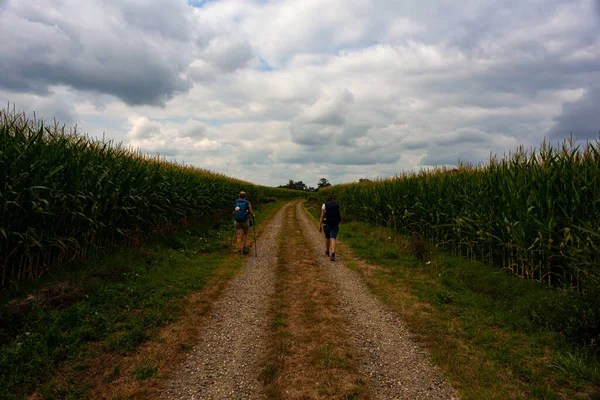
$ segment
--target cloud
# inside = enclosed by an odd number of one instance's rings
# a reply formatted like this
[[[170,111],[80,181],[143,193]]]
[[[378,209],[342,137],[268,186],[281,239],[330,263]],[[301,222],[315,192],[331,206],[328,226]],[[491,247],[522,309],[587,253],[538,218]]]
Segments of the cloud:
[[[326,93],[312,105],[304,109],[294,120],[291,125],[290,129],[292,136],[292,141],[297,144],[308,145],[323,145],[334,141],[336,137],[344,135],[344,126],[346,121],[346,117],[354,102],[354,96],[348,89],[339,89],[331,93]]]
[[[80,118],[73,103],[67,98],[60,96],[52,97],[33,95],[25,93],[14,94],[0,89],[0,99],[6,107],[7,103],[11,110],[14,109],[25,113],[28,117],[33,118],[34,114],[37,119],[47,121],[45,122],[52,125],[55,121],[61,125],[74,126],[80,122]],[[62,89],[57,91],[63,92]]]
[[[217,37],[210,41],[207,47],[201,55],[202,58],[220,70],[230,72],[238,69],[244,67],[253,56],[252,48],[249,42],[244,40],[225,37]]]
[[[192,59],[195,50],[190,43],[193,25],[184,1],[172,2],[164,0],[154,0],[150,2],[120,2],[114,1],[99,3],[67,0],[62,2],[50,4],[23,2],[10,3],[8,8],[0,16],[2,31],[0,38],[0,87],[16,92],[26,92],[49,96],[52,86],[65,85],[79,90],[111,94],[132,105],[144,104],[161,105],[178,93],[186,92],[192,85],[183,75]]]
[[[491,156],[496,155],[502,156],[507,149],[515,149],[519,144],[518,139],[499,133],[492,133],[484,131],[480,129],[471,127],[472,128],[462,128],[457,130],[436,135],[430,139],[426,146],[422,147],[425,151],[424,155],[420,161],[419,165],[425,167],[449,165],[456,165],[459,161],[463,163],[469,163],[475,165],[488,162]]]
[[[132,127],[127,135],[132,139],[146,139],[159,136],[164,133],[162,124],[151,120],[146,117],[132,117],[128,120]]]
[[[205,137],[207,133],[207,128],[205,124],[198,121],[192,120],[194,119],[189,119],[178,131],[180,137],[188,137],[193,139],[197,139]]]
[[[597,139],[600,133],[600,115],[599,111],[600,99],[600,86],[595,86],[588,89],[584,95],[579,99],[571,102],[565,102],[562,108],[562,112],[554,118],[555,124],[549,132],[549,137],[553,139],[559,139],[567,137],[572,133],[575,138],[582,139]]]

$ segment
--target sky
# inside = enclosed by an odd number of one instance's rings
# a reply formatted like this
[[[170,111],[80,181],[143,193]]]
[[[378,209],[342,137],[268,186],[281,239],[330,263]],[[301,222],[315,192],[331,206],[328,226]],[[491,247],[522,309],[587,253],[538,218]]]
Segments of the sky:
[[[262,185],[275,186],[299,180],[312,187],[323,177],[333,184],[386,177],[409,171],[461,162],[485,163],[492,154],[501,156],[521,146],[538,146],[545,139],[554,144],[572,135],[581,142],[597,139],[600,131],[600,0],[431,0],[39,0],[0,0],[0,101],[33,115],[77,127],[79,132],[121,143],[173,160]]]

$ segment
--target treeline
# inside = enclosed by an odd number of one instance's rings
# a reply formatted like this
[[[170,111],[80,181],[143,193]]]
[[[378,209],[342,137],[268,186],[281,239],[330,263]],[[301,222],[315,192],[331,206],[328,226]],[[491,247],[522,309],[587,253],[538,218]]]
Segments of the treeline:
[[[290,179],[287,184],[278,186],[278,188],[282,188],[300,191],[316,192],[320,189],[331,186],[330,182],[325,178],[321,178],[318,183],[316,188],[312,187],[308,187],[303,181],[295,181]]]

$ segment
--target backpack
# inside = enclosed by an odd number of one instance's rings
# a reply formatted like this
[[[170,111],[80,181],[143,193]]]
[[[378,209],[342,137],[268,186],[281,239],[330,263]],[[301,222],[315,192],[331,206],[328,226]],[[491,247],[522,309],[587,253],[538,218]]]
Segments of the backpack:
[[[248,206],[249,202],[247,200],[239,199],[235,201],[234,210],[234,219],[239,222],[243,222],[247,220],[248,218],[249,207]]]
[[[341,221],[341,217],[338,203],[332,200],[325,202],[325,220],[324,222],[330,225],[338,225]]]

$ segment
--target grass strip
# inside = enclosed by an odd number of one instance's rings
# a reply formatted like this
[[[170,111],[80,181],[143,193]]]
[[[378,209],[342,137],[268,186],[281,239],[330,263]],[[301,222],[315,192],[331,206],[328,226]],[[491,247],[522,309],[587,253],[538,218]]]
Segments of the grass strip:
[[[339,305],[331,292],[331,286],[317,262],[301,229],[295,206],[286,209],[286,234],[280,237],[275,290],[271,307],[271,346],[261,374],[267,397],[271,399],[283,398],[358,399],[370,398],[364,387],[364,383],[357,371],[349,339],[344,330],[344,322],[337,309]]]

